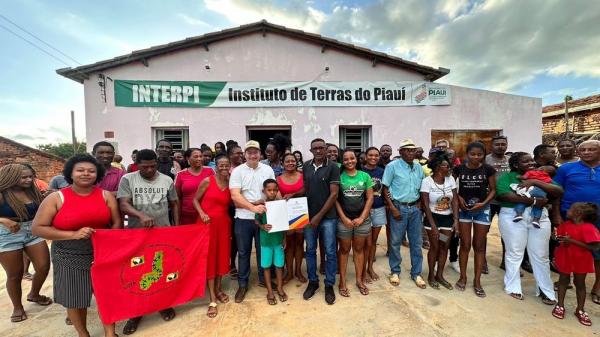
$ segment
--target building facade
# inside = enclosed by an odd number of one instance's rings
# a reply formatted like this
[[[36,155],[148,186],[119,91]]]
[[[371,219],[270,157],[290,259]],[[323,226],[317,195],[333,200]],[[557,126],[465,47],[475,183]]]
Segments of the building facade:
[[[221,81],[238,83],[251,82],[269,83],[286,82],[351,84],[356,83],[423,82],[430,85],[448,73],[448,69],[430,67],[314,34],[275,25],[264,21],[151,48],[85,66],[57,70],[58,74],[84,84],[87,144],[106,139],[114,143],[121,154],[129,154],[133,149],[150,148],[161,138],[173,139],[176,147],[198,146],[232,139],[242,143],[249,139],[256,139],[263,143],[276,132],[290,134],[294,149],[307,153],[311,139],[318,138],[358,150],[373,145],[389,144],[396,149],[401,139],[410,138],[427,150],[434,140],[447,138],[460,155],[468,140],[488,140],[494,135],[503,134],[516,141],[511,144],[511,151],[530,150],[541,141],[541,99],[449,85],[450,103],[445,105],[360,106],[339,104],[335,106],[261,106],[227,107],[127,106],[115,105],[115,83],[120,80],[139,81]]]

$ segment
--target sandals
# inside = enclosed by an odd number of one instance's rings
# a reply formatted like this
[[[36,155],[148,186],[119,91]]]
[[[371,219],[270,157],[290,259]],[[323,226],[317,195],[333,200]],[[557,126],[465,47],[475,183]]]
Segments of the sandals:
[[[275,305],[277,304],[277,300],[275,296],[273,295],[271,298],[268,294],[267,296],[267,301],[269,305]]]
[[[479,287],[473,287],[475,295],[481,298],[485,298],[486,296],[486,294],[483,288]]]
[[[281,293],[282,292],[277,291],[277,295],[279,299],[280,302],[286,302],[288,299],[288,297],[286,293],[285,292]]]
[[[390,274],[389,280],[390,284],[394,286],[399,286],[400,282],[399,275],[397,274],[392,274],[391,276]]]
[[[365,286],[361,286],[361,285],[357,283],[356,285],[359,290],[361,294],[365,296],[369,294],[369,289]]]
[[[136,332],[139,324],[142,319],[142,317],[136,317],[128,320],[125,325],[123,329],[123,334],[128,335],[132,334]]]
[[[518,293],[510,293],[510,296],[518,300],[524,300],[524,296],[522,294]]]
[[[422,277],[419,275],[417,275],[413,280],[418,288],[423,289],[425,289],[426,288],[426,284]]]
[[[218,301],[224,304],[229,302],[229,297],[225,293],[221,291],[216,294],[216,297]]]
[[[13,323],[21,322],[27,319],[28,318],[27,315],[24,310],[23,310],[21,314],[17,314],[10,316],[10,321]]]
[[[378,274],[373,271],[374,272],[368,272],[368,275],[369,273],[371,279],[373,280],[371,281],[378,281],[380,279]]]
[[[173,319],[176,315],[176,314],[173,308],[170,308],[159,311],[159,312],[164,321],[169,321]]]
[[[27,298],[28,303],[29,302],[33,302],[41,306],[47,306],[53,303],[52,299],[48,297],[43,295],[40,295],[36,298]]]
[[[461,282],[461,280],[458,280],[455,284],[456,289],[462,292],[463,291],[465,291],[466,287],[466,281]]]
[[[215,318],[217,316],[218,312],[217,308],[217,304],[216,302],[212,302],[208,304],[207,317],[211,318]]]
[[[454,289],[453,287],[447,280],[443,279],[436,279],[436,280],[439,284],[440,285],[444,287],[449,290],[453,290]]]
[[[428,280],[428,283],[431,288],[436,289],[440,289],[440,285],[438,281],[434,280]]]
[[[576,310],[574,314],[578,319],[581,324],[585,326],[591,326],[592,324],[592,322],[589,317],[587,313],[587,312],[580,310]]]
[[[557,318],[560,319],[564,319],[565,313],[565,308],[560,306],[557,304],[554,308],[552,312],[552,315]]]
[[[600,305],[600,295],[594,292],[591,292],[591,298],[593,303]]]
[[[236,268],[231,268],[229,272],[229,273],[231,280],[237,280],[238,276],[238,272]]]
[[[339,288],[339,292],[341,296],[346,297],[350,297],[350,294],[348,289],[346,288]]]
[[[540,292],[540,296],[542,300],[542,304],[543,303],[547,305],[556,305],[557,303],[557,301],[549,298],[542,292]]]

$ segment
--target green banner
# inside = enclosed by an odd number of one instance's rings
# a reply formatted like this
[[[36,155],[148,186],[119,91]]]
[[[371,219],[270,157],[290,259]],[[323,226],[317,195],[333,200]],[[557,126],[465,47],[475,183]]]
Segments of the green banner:
[[[187,107],[206,107],[211,106],[222,91],[227,82],[210,82],[188,81],[142,81],[114,80],[115,106],[138,107],[144,107],[148,106],[159,107],[174,107],[178,106]]]

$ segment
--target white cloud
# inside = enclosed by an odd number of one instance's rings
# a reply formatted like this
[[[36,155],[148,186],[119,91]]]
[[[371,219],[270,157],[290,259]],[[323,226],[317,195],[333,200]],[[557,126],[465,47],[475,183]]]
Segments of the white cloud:
[[[272,1],[248,0],[205,0],[204,2],[207,9],[218,13],[224,16],[232,23],[240,25],[258,21],[265,19],[273,23],[285,25],[290,28],[294,28],[314,32],[318,31],[325,17],[324,13],[312,7],[308,6],[306,2],[297,0],[286,2],[284,7]]]
[[[200,26],[211,27],[211,25],[207,23],[206,22],[192,17],[184,13],[178,13],[177,16],[178,17],[182,19],[183,19],[183,21],[190,25],[196,26]]]

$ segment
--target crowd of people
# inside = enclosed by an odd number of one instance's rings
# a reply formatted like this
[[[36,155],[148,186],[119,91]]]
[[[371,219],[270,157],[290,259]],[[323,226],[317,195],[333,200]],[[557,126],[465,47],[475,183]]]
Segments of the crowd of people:
[[[585,275],[596,273],[590,299],[600,305],[600,218],[600,141],[590,140],[578,144],[565,138],[555,146],[541,144],[531,154],[524,152],[508,153],[508,139],[504,136],[493,137],[489,155],[483,142],[472,142],[465,147],[466,157],[458,158],[447,140],[439,140],[424,158],[424,151],[408,138],[400,142],[396,157],[390,145],[369,148],[361,154],[317,138],[310,142],[310,160],[304,160],[303,152],[293,151],[289,138],[279,134],[270,139],[263,154],[260,143],[250,140],[242,146],[234,141],[175,152],[169,140],[159,140],[154,149],[135,150],[127,169],[119,162],[112,143],[96,142],[90,154],[75,155],[66,162],[62,175],[54,177],[47,186],[38,184],[33,167],[14,163],[0,167],[0,262],[7,275],[6,287],[13,306],[12,323],[28,319],[22,304],[21,283],[31,261],[35,271],[27,300],[45,306],[56,302],[67,308],[67,323],[72,324],[80,336],[89,336],[85,322],[92,295],[90,269],[94,253],[90,238],[97,228],[119,229],[189,225],[210,226],[207,275],[209,301],[207,317],[217,317],[219,305],[230,301],[222,286],[222,277],[229,276],[239,283],[233,301],[243,303],[250,284],[252,246],[254,242],[259,287],[265,287],[268,305],[289,300],[284,285],[294,279],[307,284],[303,294],[304,301],[312,299],[320,287],[319,274],[324,275],[324,301],[332,306],[336,300],[335,284],[341,297],[351,297],[347,272],[349,255],[352,250],[356,288],[361,295],[369,295],[369,285],[381,279],[373,267],[380,230],[386,228],[390,285],[399,286],[401,279],[401,244],[409,246],[410,276],[416,287],[465,291],[468,286],[467,266],[472,248],[474,259],[472,290],[477,297],[487,297],[480,275],[488,273],[486,254],[487,237],[493,218],[497,217],[503,244],[504,291],[515,299],[522,301],[521,270],[532,272],[536,282],[536,293],[544,304],[553,306],[552,316],[565,318],[564,297],[573,277],[577,300],[575,315],[584,326],[592,323],[584,308],[586,296]],[[304,229],[270,233],[265,203],[272,200],[307,197],[310,222]],[[39,293],[53,263],[53,299]],[[143,317],[133,317],[125,323],[123,334],[135,333]],[[460,274],[454,285],[444,275],[448,257],[450,266]],[[159,313],[166,322],[176,317],[174,308],[165,308]],[[427,248],[428,275],[423,278],[423,248]],[[105,336],[115,336],[115,325],[105,325]],[[558,281],[553,284],[551,271],[559,273]],[[52,241],[50,255],[46,240]],[[301,266],[306,261],[306,277]]]

